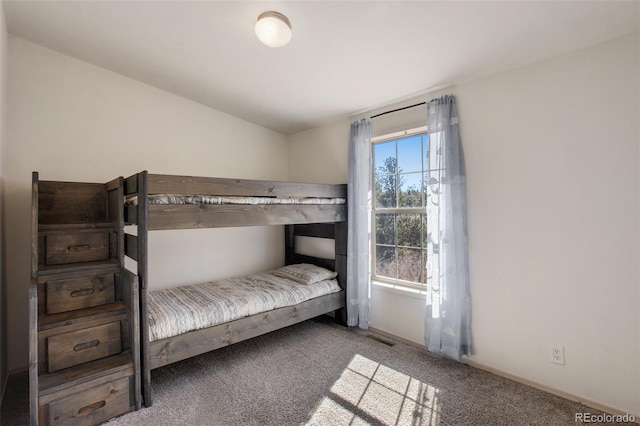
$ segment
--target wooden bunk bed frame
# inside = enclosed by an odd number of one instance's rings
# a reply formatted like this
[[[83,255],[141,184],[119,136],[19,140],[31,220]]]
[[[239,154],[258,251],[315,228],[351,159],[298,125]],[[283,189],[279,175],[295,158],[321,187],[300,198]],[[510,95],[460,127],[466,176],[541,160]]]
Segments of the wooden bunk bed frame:
[[[149,195],[160,194],[203,194],[221,196],[260,197],[286,197],[347,198],[346,185],[332,185],[152,174],[144,171],[125,179],[124,197],[137,195],[137,205],[125,206],[125,224],[138,226],[136,235],[125,233],[125,255],[137,262],[137,273],[140,285],[140,309],[142,384],[144,406],[152,406],[150,373],[153,369],[279,329],[321,315],[334,312],[338,323],[346,324],[346,294],[347,204],[327,205],[238,205],[222,204],[218,205],[200,204],[158,205],[148,203]],[[338,274],[337,279],[342,291],[313,299],[297,305],[286,307],[173,337],[149,342],[147,303],[148,273],[148,231],[157,230],[248,226],[285,225],[285,264],[309,263],[335,270]],[[335,259],[325,259],[297,254],[295,248],[297,236],[335,239]]]

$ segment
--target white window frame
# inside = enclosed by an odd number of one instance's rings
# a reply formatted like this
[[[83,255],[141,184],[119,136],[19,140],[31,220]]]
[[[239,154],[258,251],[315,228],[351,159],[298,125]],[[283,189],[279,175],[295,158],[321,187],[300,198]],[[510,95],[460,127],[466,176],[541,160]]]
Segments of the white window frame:
[[[370,269],[372,282],[381,284],[386,287],[391,287],[404,288],[414,290],[425,291],[426,284],[418,284],[414,282],[386,277],[380,277],[376,275],[376,257],[375,206],[375,165],[372,161],[371,168],[371,216],[370,220],[371,228],[371,262]],[[371,139],[372,155],[373,153],[373,146],[376,144],[421,134],[428,133],[427,125],[415,128],[372,137]],[[406,208],[387,209],[388,213],[417,213],[421,214],[426,212],[424,207]],[[423,174],[424,172],[424,164],[423,166]]]

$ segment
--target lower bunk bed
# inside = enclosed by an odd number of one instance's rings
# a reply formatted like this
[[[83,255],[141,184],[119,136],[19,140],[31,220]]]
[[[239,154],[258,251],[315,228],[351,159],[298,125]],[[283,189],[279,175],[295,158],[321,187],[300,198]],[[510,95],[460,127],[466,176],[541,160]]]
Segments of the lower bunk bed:
[[[149,355],[147,360],[150,370],[257,336],[324,314],[344,308],[344,292],[336,280],[337,272],[314,265],[304,263],[290,265],[267,272],[197,284],[153,291],[148,292]]]

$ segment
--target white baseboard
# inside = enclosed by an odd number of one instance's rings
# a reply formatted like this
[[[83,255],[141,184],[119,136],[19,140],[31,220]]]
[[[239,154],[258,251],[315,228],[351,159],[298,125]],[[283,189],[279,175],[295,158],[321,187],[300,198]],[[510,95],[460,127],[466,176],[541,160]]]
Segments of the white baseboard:
[[[514,381],[546,392],[584,405],[613,415],[623,415],[628,414],[634,416],[636,421],[640,422],[640,413],[631,413],[621,409],[598,402],[547,386],[525,378],[520,377],[504,371],[491,367],[485,365],[463,356],[461,362],[470,366]],[[396,340],[409,345],[421,348],[426,350],[426,346],[418,343],[395,335],[385,331],[370,327],[369,330]]]
[[[631,413],[627,411],[592,400],[550,387],[525,378],[520,377],[504,371],[490,367],[472,360],[464,356],[462,362],[468,365],[514,381],[555,395],[584,405],[613,415],[624,415],[626,414],[634,416],[636,420],[640,420],[640,413]]]

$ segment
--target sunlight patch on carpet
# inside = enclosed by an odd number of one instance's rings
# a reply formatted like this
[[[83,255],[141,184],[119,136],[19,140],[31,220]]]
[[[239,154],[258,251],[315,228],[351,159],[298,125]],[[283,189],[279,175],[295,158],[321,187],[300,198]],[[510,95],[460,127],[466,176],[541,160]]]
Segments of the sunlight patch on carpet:
[[[384,365],[357,354],[352,359],[339,378],[331,387],[329,395],[323,398],[307,425],[362,425],[373,424],[400,425],[437,425],[439,416],[438,401],[439,389]]]

